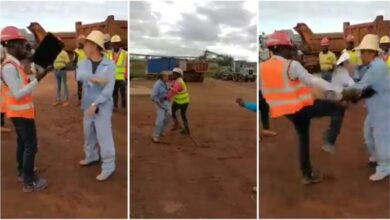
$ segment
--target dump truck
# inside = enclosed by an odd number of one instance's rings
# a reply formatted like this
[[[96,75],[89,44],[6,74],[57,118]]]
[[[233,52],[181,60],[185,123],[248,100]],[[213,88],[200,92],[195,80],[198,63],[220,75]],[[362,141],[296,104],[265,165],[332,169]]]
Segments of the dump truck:
[[[374,34],[381,36],[390,34],[390,20],[384,20],[384,17],[380,15],[376,17],[374,21],[365,23],[351,25],[349,22],[343,22],[343,32],[325,33],[313,33],[307,25],[303,23],[298,23],[293,29],[298,32],[302,40],[302,48],[298,48],[303,51],[303,63],[305,67],[309,72],[314,73],[320,71],[318,55],[321,50],[320,42],[322,38],[326,37],[331,41],[329,49],[334,52],[338,57],[342,51],[345,47],[345,40],[348,34],[350,34],[354,36],[355,45],[358,45],[365,35],[369,33]]]
[[[121,37],[122,41],[122,47],[127,48],[127,20],[115,20],[114,16],[110,14],[105,21],[101,22],[94,23],[88,24],[84,24],[79,21],[75,22],[75,32],[58,32],[52,33],[61,38],[65,45],[65,50],[72,53],[76,47],[76,40],[78,35],[82,34],[86,36],[93,30],[99,30],[103,32],[103,33],[107,33],[111,36],[117,34]],[[40,30],[38,29],[44,30],[38,22],[32,22],[28,28],[31,32],[31,29]]]
[[[208,63],[205,61],[196,60],[182,59],[174,57],[156,57],[148,56],[147,59],[147,63],[145,72],[148,78],[155,78],[160,72],[165,71],[172,71],[176,67],[180,67],[183,71],[183,77],[184,81],[189,82],[204,82],[204,75],[206,71],[207,73],[208,67]]]

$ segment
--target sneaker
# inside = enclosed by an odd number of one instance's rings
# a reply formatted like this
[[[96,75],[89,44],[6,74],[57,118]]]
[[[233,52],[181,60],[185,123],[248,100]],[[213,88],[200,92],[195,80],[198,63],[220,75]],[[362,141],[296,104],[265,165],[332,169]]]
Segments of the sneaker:
[[[380,173],[376,172],[376,173],[370,176],[369,179],[370,180],[374,182],[383,180],[384,179],[388,176],[390,175],[390,171],[389,173]]]
[[[277,136],[277,133],[273,131],[269,130],[264,130],[260,133],[264,136],[269,136],[270,137]]]
[[[152,140],[154,143],[159,143],[159,138],[158,137],[154,137],[153,135]]]
[[[57,106],[61,104],[61,103],[57,101],[53,103],[52,102],[52,106],[56,107]]]
[[[38,178],[35,180],[30,184],[24,184],[23,187],[23,191],[26,192],[36,192],[41,191],[47,188],[48,186],[48,184],[46,180],[42,178]]]
[[[12,132],[12,129],[4,126],[1,126],[1,133],[8,133]]]
[[[104,181],[108,179],[113,173],[114,171],[110,172],[101,172],[97,177],[96,175],[96,180],[99,181]]]
[[[79,162],[80,167],[81,166],[86,166],[91,165],[95,163],[99,162],[99,160],[88,161],[85,159],[81,160]]]
[[[331,154],[335,154],[335,147],[336,149],[335,145],[329,144],[330,143],[327,143],[323,144],[321,148],[322,148],[322,150]]]
[[[301,181],[303,185],[306,185],[318,183],[322,181],[320,174],[317,172],[312,172],[310,176],[303,176]]]

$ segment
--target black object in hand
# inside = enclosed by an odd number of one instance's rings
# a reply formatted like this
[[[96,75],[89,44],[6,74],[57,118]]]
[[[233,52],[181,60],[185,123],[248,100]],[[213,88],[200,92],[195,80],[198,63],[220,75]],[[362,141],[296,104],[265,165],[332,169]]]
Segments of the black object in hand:
[[[362,90],[361,98],[369,98],[376,94],[376,92],[373,88],[369,87],[366,88]]]
[[[98,114],[99,112],[99,108],[97,107],[95,111],[95,114]]]
[[[44,68],[46,68],[51,65],[52,65],[54,61],[62,50],[61,43],[52,33],[48,33],[43,40],[39,45],[35,52],[33,56],[33,62],[37,64]]]

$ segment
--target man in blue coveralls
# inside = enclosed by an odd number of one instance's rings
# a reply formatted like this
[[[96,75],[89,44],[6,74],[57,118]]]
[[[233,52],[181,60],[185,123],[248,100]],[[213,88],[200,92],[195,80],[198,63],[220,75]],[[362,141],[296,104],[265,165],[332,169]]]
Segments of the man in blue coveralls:
[[[97,145],[100,149],[100,158],[102,162],[102,172],[95,178],[99,181],[103,181],[109,178],[115,169],[115,150],[112,132],[111,115],[112,117],[113,103],[112,97],[115,81],[115,65],[113,61],[103,57],[104,47],[104,33],[94,30],[87,36],[84,48],[85,53],[87,58],[80,62],[77,69],[77,80],[82,82],[82,100],[81,107],[84,112],[84,119],[83,123],[84,131],[84,146],[85,158],[79,162],[81,166],[89,165],[100,160]]]

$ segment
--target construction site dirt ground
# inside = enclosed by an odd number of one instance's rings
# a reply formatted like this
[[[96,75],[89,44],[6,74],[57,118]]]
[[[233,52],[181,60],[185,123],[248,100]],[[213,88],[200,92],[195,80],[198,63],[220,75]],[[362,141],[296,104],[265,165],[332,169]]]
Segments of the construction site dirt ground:
[[[1,139],[1,218],[127,218],[127,212],[127,120],[127,113],[125,109],[113,114],[112,118],[114,139],[116,147],[116,161],[117,169],[111,178],[105,182],[98,182],[95,178],[100,171],[100,163],[87,167],[81,167],[77,164],[84,156],[83,145],[82,113],[80,108],[76,106],[76,85],[73,75],[69,73],[68,80],[70,95],[70,105],[66,107],[52,107],[51,103],[55,100],[55,80],[53,74],[47,76],[39,85],[34,94],[36,110],[36,121],[39,147],[36,161],[36,165],[39,170],[39,175],[48,180],[49,188],[42,192],[22,193],[22,184],[17,180],[16,163],[16,134],[2,134]],[[6,125],[13,127],[11,122],[7,120]]]
[[[130,158],[130,190],[131,217],[142,218],[256,218],[256,194],[251,191],[256,184],[256,114],[240,107],[235,102],[236,97],[241,97],[249,101],[256,101],[256,83],[236,83],[229,81],[222,81],[207,78],[204,83],[187,83],[191,101],[188,111],[189,124],[195,144],[189,137],[184,136],[178,131],[170,131],[172,123],[168,126],[166,135],[160,140],[164,143],[156,144],[151,140],[156,114],[156,108],[152,102],[149,95],[131,95]],[[135,80],[130,83],[132,88],[144,86],[151,88],[154,81],[150,80]]]
[[[341,133],[337,143],[337,151],[335,155],[331,155],[321,150],[322,133],[329,123],[329,118],[316,119],[312,120],[311,129],[311,157],[313,167],[323,173],[323,182],[316,185],[304,186],[300,184],[300,173],[298,167],[298,159],[297,138],[292,125],[287,119],[281,118],[274,121],[273,128],[280,134],[276,137],[267,138],[260,143],[259,151],[260,155],[260,218],[390,218],[389,187],[389,179],[373,183],[367,178],[376,171],[368,166],[368,155],[364,147],[363,136],[363,124],[366,113],[362,102],[358,104],[348,109],[345,116]]]

